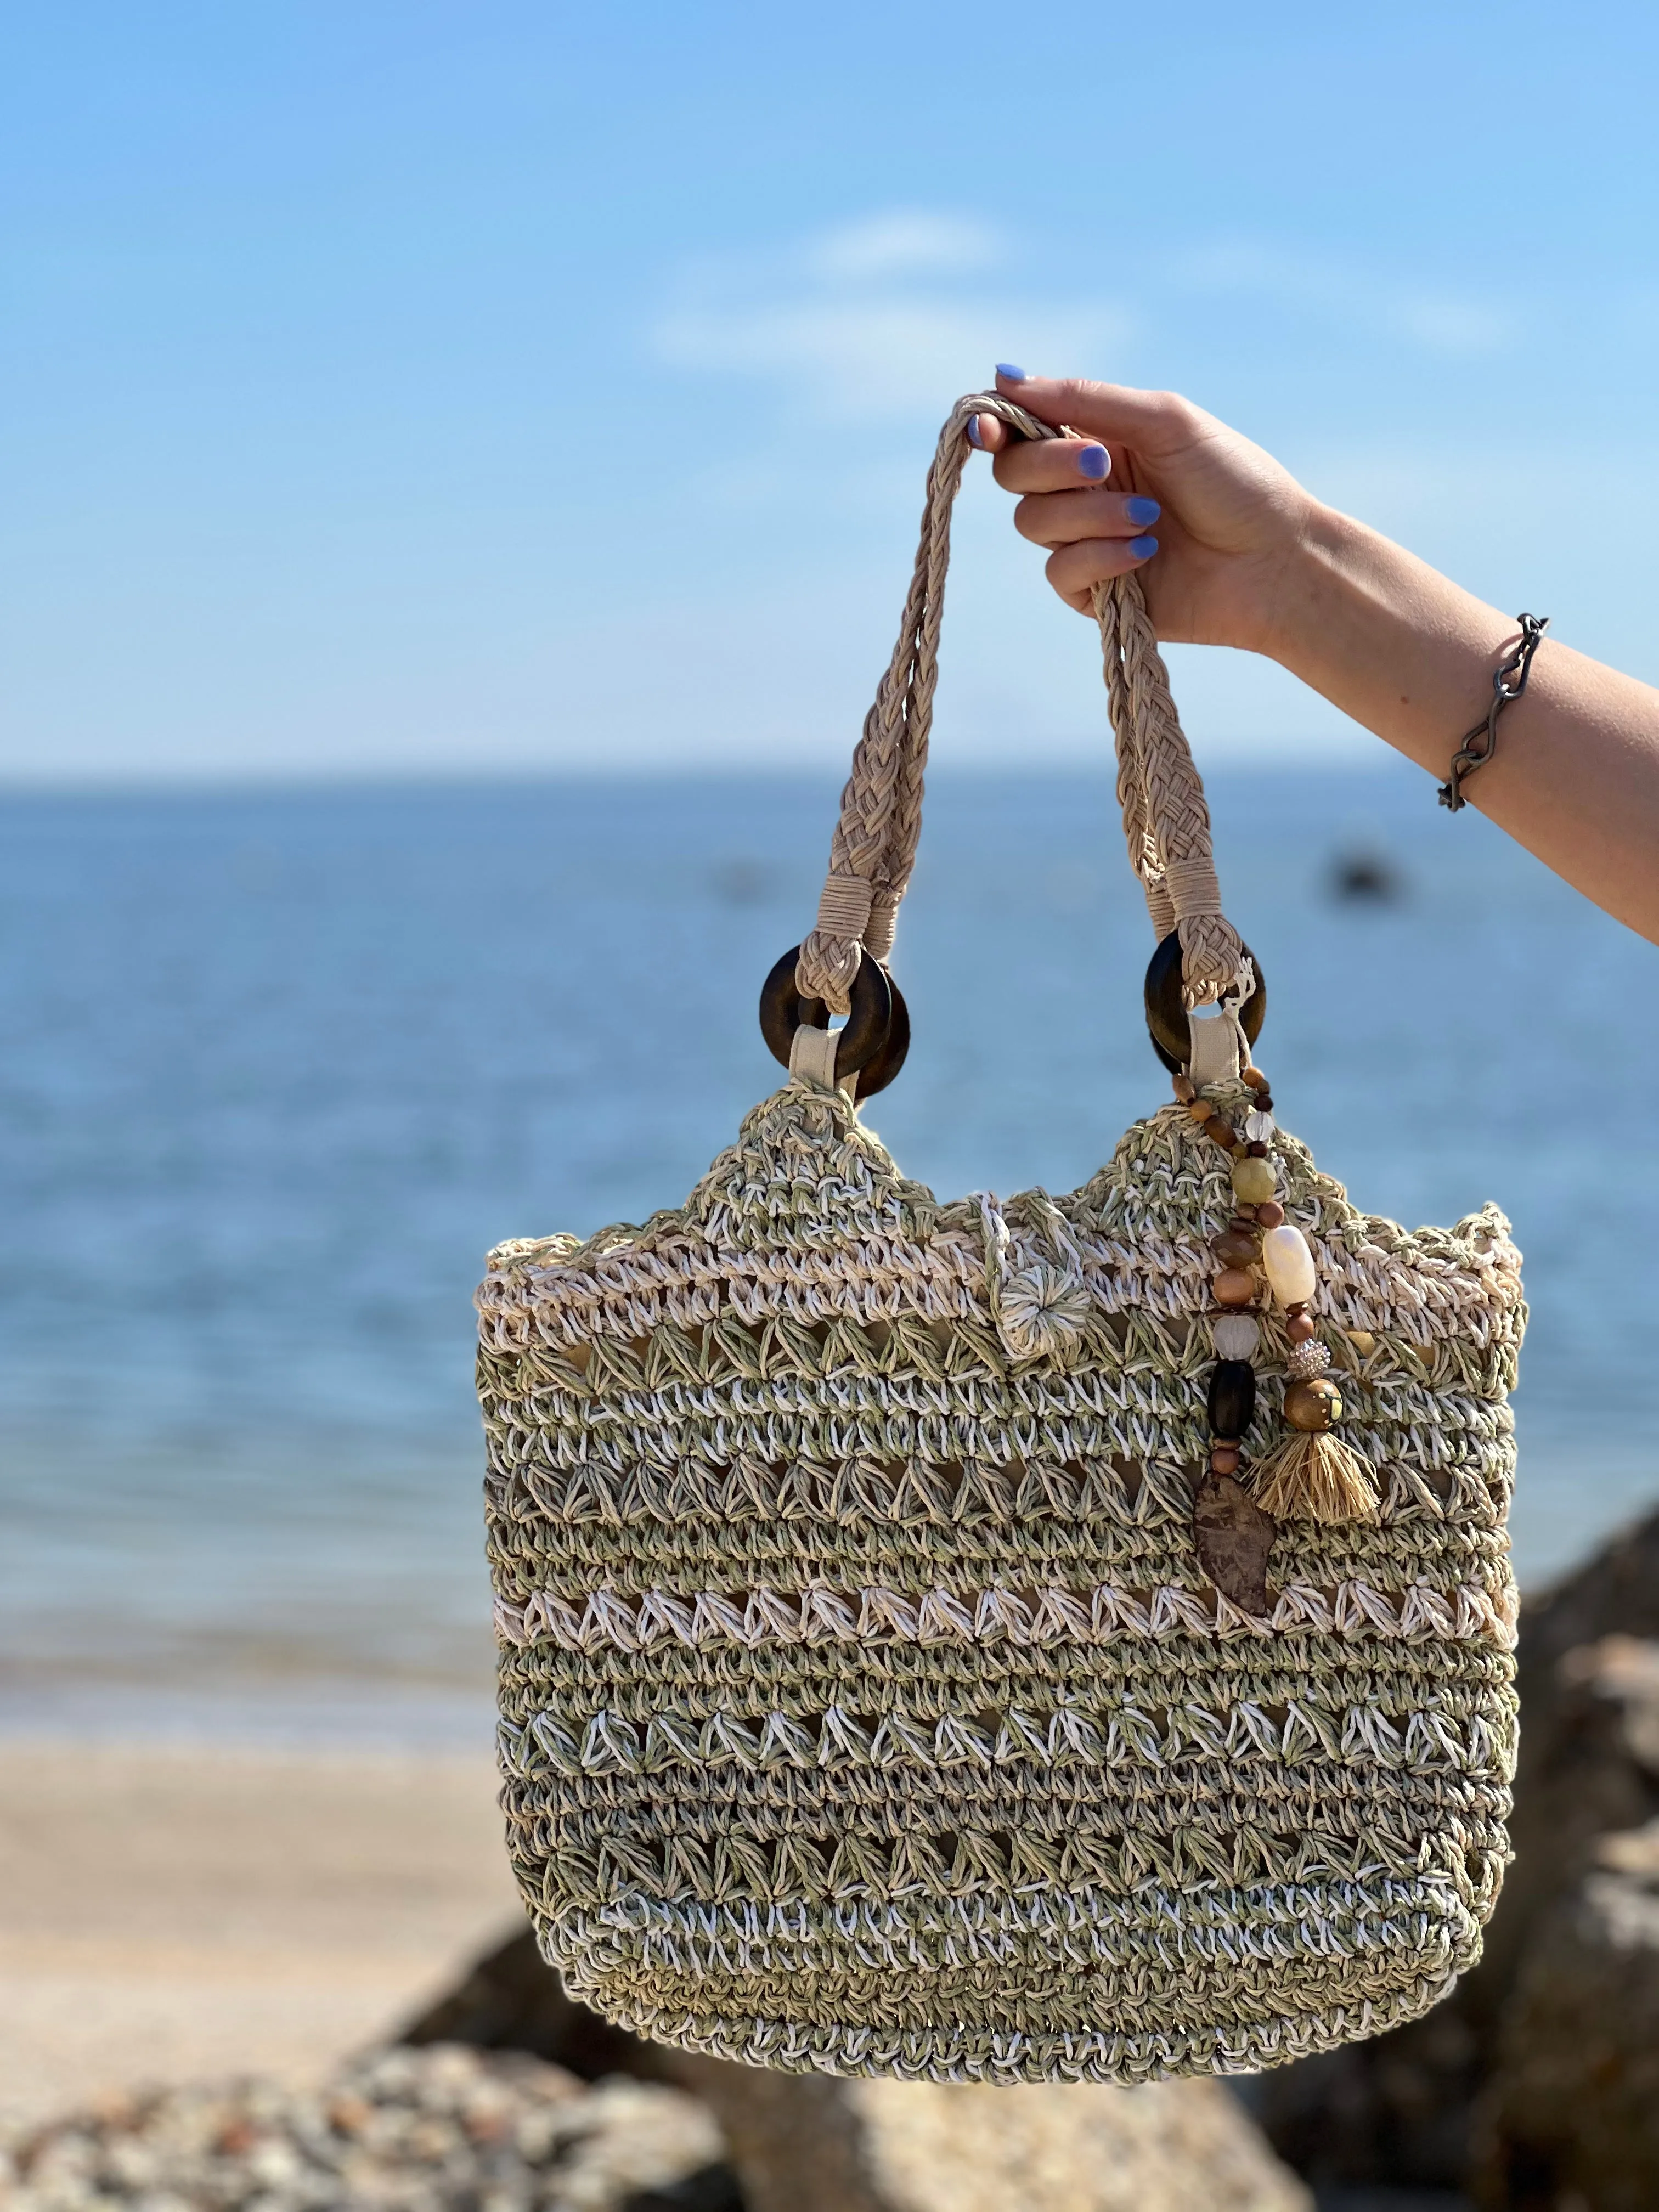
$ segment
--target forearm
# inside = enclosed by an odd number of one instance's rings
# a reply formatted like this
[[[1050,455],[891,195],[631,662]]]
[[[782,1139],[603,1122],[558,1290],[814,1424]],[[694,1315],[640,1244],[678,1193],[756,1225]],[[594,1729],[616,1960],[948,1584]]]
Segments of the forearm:
[[[1515,617],[1486,605],[1386,538],[1330,509],[1315,508],[1285,577],[1269,649],[1276,660],[1441,781],[1463,733],[1481,717],[1491,698],[1491,674],[1517,633]],[[1536,653],[1526,695],[1503,712],[1495,757],[1465,785],[1466,798],[1579,890],[1649,939],[1659,942],[1659,692],[1546,638]]]

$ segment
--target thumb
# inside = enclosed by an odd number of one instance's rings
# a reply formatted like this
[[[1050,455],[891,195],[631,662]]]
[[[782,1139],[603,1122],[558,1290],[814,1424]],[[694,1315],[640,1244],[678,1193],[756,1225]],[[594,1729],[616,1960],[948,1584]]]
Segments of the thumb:
[[[1011,441],[1012,434],[1000,417],[990,414],[981,414],[970,418],[967,425],[967,436],[975,447],[988,453],[994,454],[1003,450]]]

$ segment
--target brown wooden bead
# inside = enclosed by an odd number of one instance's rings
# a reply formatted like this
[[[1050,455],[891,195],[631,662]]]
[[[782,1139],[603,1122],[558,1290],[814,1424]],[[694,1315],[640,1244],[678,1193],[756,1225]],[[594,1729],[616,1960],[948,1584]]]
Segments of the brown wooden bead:
[[[1285,1418],[1293,1426],[1303,1432],[1316,1433],[1328,1430],[1342,1413],[1342,1398],[1335,1384],[1323,1376],[1310,1381],[1293,1382],[1287,1388],[1285,1398]]]
[[[1231,1148],[1237,1140],[1237,1133],[1232,1126],[1218,1115],[1212,1115],[1203,1124],[1205,1133],[1218,1144]]]
[[[1202,1126],[1211,1116],[1214,1109],[1209,1102],[1195,1096],[1187,1104],[1187,1109],[1194,1121]]]
[[[1253,1091],[1260,1091],[1267,1088],[1268,1079],[1263,1073],[1251,1064],[1241,1071],[1241,1081]]]
[[[1191,1103],[1196,1097],[1195,1088],[1188,1077],[1183,1073],[1178,1073],[1174,1077],[1173,1086],[1175,1095],[1177,1100],[1184,1103]]]
[[[1231,1475],[1236,1474],[1239,1468],[1241,1455],[1237,1444],[1218,1444],[1212,1448],[1210,1456],[1210,1466],[1216,1474]]]
[[[1267,1157],[1268,1148],[1265,1142],[1259,1140],[1250,1140],[1246,1149],[1249,1157],[1258,1158],[1264,1158]]]
[[[1255,1102],[1255,1110],[1270,1114],[1273,1109],[1274,1102],[1270,1092],[1265,1091],[1257,1094]]]
[[[1258,1223],[1264,1229],[1282,1226],[1285,1218],[1284,1206],[1274,1200],[1259,1204],[1255,1210],[1255,1217]]]
[[[1237,1207],[1228,1225],[1230,1230],[1236,1233],[1255,1235],[1259,1209],[1254,1206],[1242,1206]]]
[[[1260,1256],[1259,1241],[1252,1235],[1230,1228],[1215,1238],[1211,1248],[1215,1256],[1226,1268],[1244,1268],[1254,1265]]]
[[[1304,1310],[1289,1316],[1285,1324],[1285,1334],[1292,1345],[1310,1340],[1315,1334],[1316,1325],[1312,1316]]]
[[[1226,1267],[1215,1277],[1212,1285],[1212,1293],[1218,1304],[1226,1307],[1243,1306],[1252,1303],[1257,1291],[1252,1274],[1242,1268]]]

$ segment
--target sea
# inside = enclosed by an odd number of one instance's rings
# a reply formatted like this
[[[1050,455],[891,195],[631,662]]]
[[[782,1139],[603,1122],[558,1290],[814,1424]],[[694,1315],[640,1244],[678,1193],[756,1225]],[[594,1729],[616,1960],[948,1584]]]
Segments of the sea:
[[[755,1020],[760,980],[814,915],[839,779],[762,774],[9,798],[0,800],[0,1728],[482,1744],[490,1669],[470,1303],[486,1249],[504,1237],[596,1229],[676,1202],[779,1079]],[[1221,883],[1269,985],[1259,1059],[1272,1075],[1279,1114],[1365,1208],[1416,1225],[1501,1203],[1523,1249],[1532,1316],[1516,1404],[1522,1462],[1512,1532],[1523,1588],[1538,1589],[1659,1496],[1654,1269],[1659,1252],[1659,952],[1607,918],[1473,811],[1449,817],[1420,774],[1293,767],[1210,775]],[[908,1066],[867,1113],[906,1170],[942,1192],[1074,1187],[1169,1091],[1139,1011],[1150,929],[1128,869],[1108,775],[1036,767],[937,775],[895,959],[915,1031]]]

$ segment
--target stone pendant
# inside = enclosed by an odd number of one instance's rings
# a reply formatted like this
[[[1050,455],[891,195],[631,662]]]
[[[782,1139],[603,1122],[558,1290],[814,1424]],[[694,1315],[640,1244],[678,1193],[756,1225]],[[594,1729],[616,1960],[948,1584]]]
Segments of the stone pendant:
[[[1214,1586],[1243,1610],[1260,1618],[1272,1610],[1266,1582],[1267,1562],[1279,1529],[1274,1519],[1258,1507],[1237,1480],[1208,1468],[1199,1486],[1194,1501],[1194,1531],[1200,1561]]]

